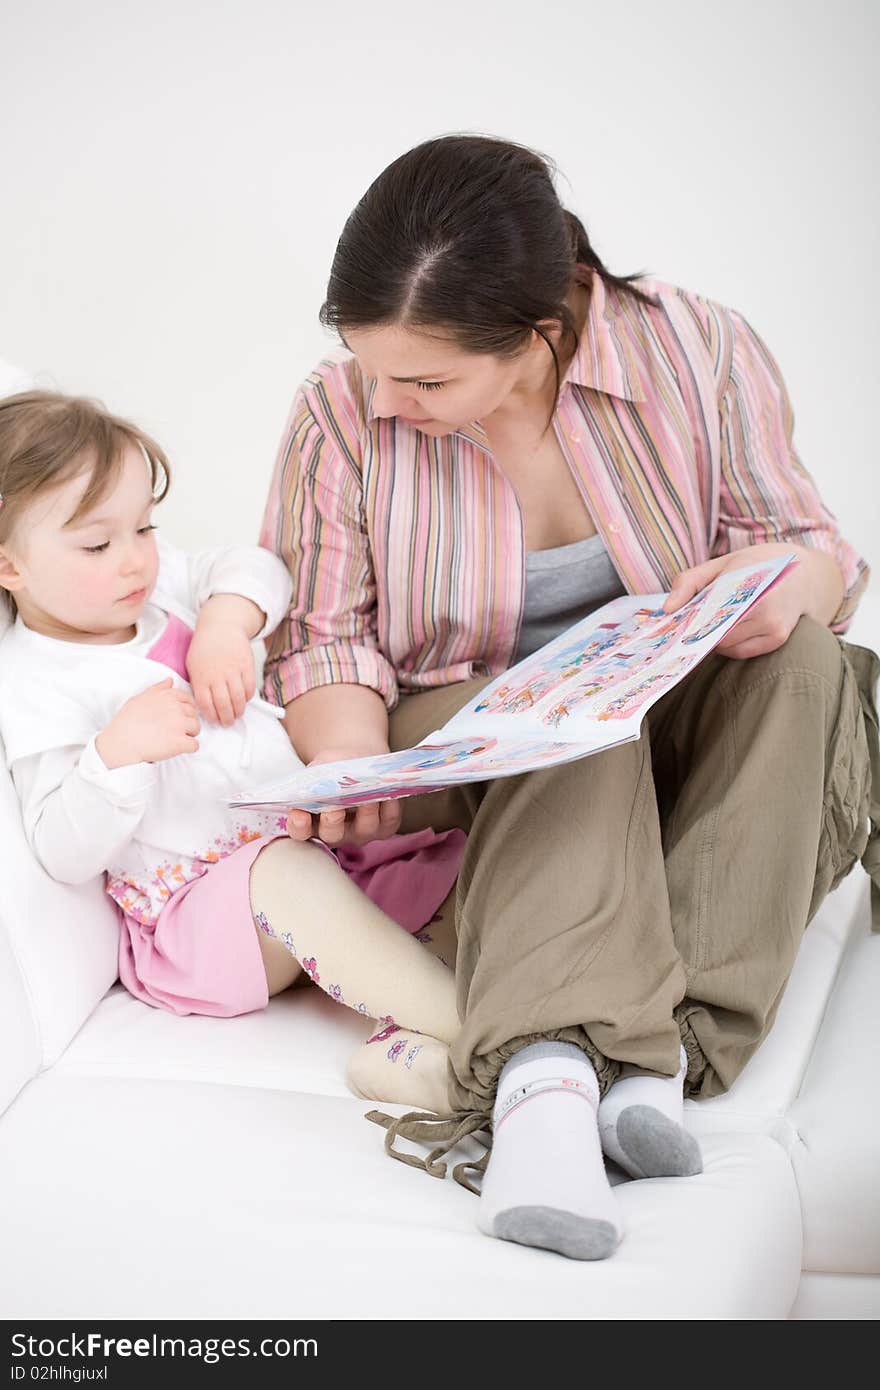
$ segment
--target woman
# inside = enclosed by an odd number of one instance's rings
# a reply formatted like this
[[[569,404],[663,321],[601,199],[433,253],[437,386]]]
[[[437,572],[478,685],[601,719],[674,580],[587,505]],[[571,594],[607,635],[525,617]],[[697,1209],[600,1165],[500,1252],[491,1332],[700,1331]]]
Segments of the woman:
[[[261,536],[293,570],[295,602],[268,655],[267,694],[285,707],[288,734],[306,762],[406,748],[443,724],[485,681],[615,595],[670,589],[670,612],[722,571],[794,550],[799,562],[688,677],[651,709],[640,740],[577,762],[415,800],[289,819],[292,836],[359,843],[419,824],[460,824],[470,833],[455,904],[459,1038],[450,1051],[449,1096],[463,1132],[493,1123],[493,1150],[482,1188],[479,1224],[486,1233],[588,1259],[609,1255],[621,1235],[601,1150],[638,1177],[699,1172],[699,1149],[681,1125],[682,1093],[711,1097],[729,1086],[770,1028],[805,926],[823,898],[867,848],[870,775],[867,733],[873,654],[840,643],[867,580],[867,568],[840,534],[791,446],[792,416],[784,384],[767,349],[738,314],[671,286],[608,273],[578,220],[560,206],[547,162],[532,151],[491,138],[453,137],[428,142],[397,159],[372,185],[347,221],[334,259],[322,321],[338,330],[349,356],[320,364],[297,394],[277,463]],[[391,1131],[422,1138],[426,1125],[396,1122]]]

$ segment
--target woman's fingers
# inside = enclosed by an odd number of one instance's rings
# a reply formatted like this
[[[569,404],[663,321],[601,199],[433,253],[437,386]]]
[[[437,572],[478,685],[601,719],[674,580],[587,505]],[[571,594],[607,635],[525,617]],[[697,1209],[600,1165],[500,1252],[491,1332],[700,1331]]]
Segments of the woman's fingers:
[[[292,839],[302,841],[316,836],[332,847],[340,844],[361,845],[377,839],[387,838],[397,832],[401,817],[401,808],[398,801],[362,803],[347,813],[340,807],[315,815],[298,808],[290,809],[287,819],[287,831]]]
[[[317,834],[325,843],[331,846],[340,844],[345,836],[346,826],[346,811],[342,808],[334,808],[320,813]]]
[[[313,824],[314,818],[310,812],[294,809],[288,813],[287,824],[288,834],[292,839],[302,841],[312,838],[316,831]]]
[[[399,799],[379,802],[380,837],[385,838],[397,832],[401,820],[402,807]]]
[[[664,606],[664,611],[668,613],[675,611],[686,603],[721,573],[729,557],[720,557],[683,571],[675,578]]]

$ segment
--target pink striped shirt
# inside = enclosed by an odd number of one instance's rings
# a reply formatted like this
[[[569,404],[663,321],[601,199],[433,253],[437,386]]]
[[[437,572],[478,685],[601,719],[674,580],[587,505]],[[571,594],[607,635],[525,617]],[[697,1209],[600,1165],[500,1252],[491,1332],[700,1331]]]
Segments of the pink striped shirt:
[[[479,422],[438,439],[400,420],[375,417],[371,407],[374,386],[349,354],[322,361],[297,392],[278,454],[260,539],[287,562],[294,580],[293,608],[271,641],[266,668],[266,696],[282,705],[323,684],[342,682],[372,686],[392,709],[400,693],[506,670],[518,645],[525,581],[523,525],[515,490],[492,458]],[[777,540],[817,548],[836,558],[847,589],[832,630],[844,633],[869,576],[867,566],[843,537],[792,446],[793,413],[779,369],[762,341],[737,313],[691,293],[648,279],[637,283],[657,301],[652,307],[609,289],[596,277],[584,331],[560,392],[553,425],[565,460],[625,587],[631,593],[666,591],[681,570],[751,544]]]

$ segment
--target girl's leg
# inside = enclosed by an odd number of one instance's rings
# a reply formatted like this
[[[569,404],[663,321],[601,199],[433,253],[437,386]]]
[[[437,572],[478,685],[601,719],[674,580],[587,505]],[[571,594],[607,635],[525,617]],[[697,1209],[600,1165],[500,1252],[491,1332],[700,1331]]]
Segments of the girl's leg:
[[[440,1109],[448,1108],[445,1081],[447,1046],[458,1029],[453,972],[374,905],[318,845],[277,839],[263,849],[250,869],[250,900],[259,937],[269,944],[264,950],[270,989],[296,977],[313,981],[333,999],[381,1023],[349,1071],[353,1089],[374,1099],[412,1103],[440,1102]],[[286,971],[277,954],[280,950],[292,964]]]
[[[447,1114],[451,1107],[449,1088],[449,1046],[435,1038],[398,1029],[391,1037],[383,1038],[380,1031],[354,1052],[349,1060],[346,1078],[351,1089],[364,1099],[398,1103],[439,1114]],[[454,914],[455,892],[454,887],[430,922],[414,936],[425,950],[449,967],[451,984],[456,954]]]

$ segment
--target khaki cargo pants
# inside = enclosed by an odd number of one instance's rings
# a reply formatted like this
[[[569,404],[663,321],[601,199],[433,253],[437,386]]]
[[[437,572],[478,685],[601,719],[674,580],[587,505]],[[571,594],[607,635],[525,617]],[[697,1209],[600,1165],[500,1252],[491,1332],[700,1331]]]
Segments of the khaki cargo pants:
[[[739,661],[712,654],[649,711],[640,740],[565,765],[403,801],[403,830],[461,825],[469,835],[455,900],[458,1008],[463,1027],[451,1053],[451,1093],[457,1111],[490,1111],[499,1072],[508,1056],[534,1039],[553,1038],[576,1042],[593,1059],[603,1091],[618,1076],[634,1069],[675,1073],[682,1039],[688,1055],[687,1093],[708,1098],[728,1088],[771,1027],[806,926],[826,895],[861,857],[876,873],[880,839],[868,836],[880,786],[873,688],[880,666],[873,652],[845,644],[810,618],[803,618],[781,650]],[[405,748],[439,727],[486,683],[479,679],[403,697],[391,717],[391,748]]]

